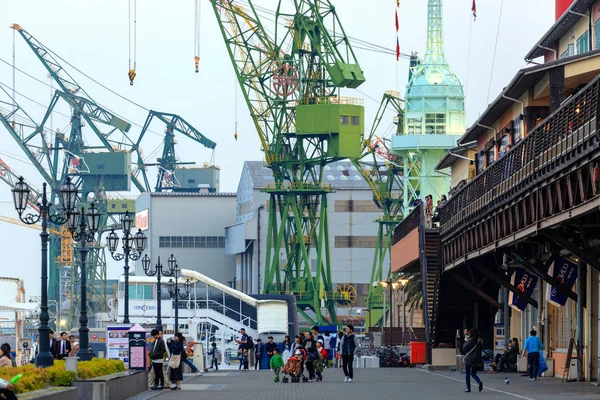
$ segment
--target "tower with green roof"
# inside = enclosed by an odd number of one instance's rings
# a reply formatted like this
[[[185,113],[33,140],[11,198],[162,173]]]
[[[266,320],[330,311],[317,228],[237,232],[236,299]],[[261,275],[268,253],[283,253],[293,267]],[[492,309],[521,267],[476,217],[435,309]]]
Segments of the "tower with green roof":
[[[434,167],[447,150],[456,146],[456,140],[465,132],[465,101],[463,87],[457,76],[452,72],[444,54],[443,35],[443,0],[428,0],[428,17],[426,54],[422,61],[411,66],[410,79],[406,89],[403,133],[392,138],[392,152],[402,157],[404,169],[404,208],[406,215],[411,209],[415,199],[419,198],[423,199],[427,194],[432,194],[435,200],[450,189],[450,179],[447,175],[436,172]]]

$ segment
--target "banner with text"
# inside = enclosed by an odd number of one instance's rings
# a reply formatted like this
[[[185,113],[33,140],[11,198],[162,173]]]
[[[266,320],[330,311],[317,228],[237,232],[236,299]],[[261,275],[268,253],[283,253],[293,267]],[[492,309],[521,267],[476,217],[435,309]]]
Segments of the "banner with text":
[[[521,292],[529,297],[532,295],[538,281],[538,277],[521,268],[517,268],[511,277],[510,283],[514,286]],[[509,305],[514,309],[520,311],[524,311],[528,304],[525,300],[512,292],[509,292]]]
[[[577,264],[561,256],[557,256],[554,261],[548,274],[558,281],[564,284],[567,288],[572,289],[577,279]],[[564,306],[568,298],[566,294],[559,292],[557,288],[551,285],[550,285],[546,295],[546,300],[550,303],[556,306]]]

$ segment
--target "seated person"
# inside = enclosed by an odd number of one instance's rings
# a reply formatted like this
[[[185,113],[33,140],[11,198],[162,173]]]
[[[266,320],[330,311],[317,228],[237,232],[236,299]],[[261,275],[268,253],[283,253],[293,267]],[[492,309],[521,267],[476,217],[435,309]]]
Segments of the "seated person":
[[[519,352],[518,338],[514,338],[509,340],[508,347],[503,354],[497,354],[494,363],[492,363],[492,372],[505,372],[506,365],[512,363],[516,363]]]

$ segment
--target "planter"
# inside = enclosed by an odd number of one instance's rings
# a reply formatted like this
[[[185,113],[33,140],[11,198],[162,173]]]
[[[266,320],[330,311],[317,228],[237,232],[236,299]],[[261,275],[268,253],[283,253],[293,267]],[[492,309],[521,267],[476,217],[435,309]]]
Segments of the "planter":
[[[123,400],[136,395],[147,391],[147,371],[127,371],[85,380],[74,380],[73,385],[77,390],[77,400]]]
[[[77,400],[78,389],[73,387],[68,387],[62,388],[52,387],[46,389],[24,393],[18,395],[19,400],[43,399],[44,400]]]

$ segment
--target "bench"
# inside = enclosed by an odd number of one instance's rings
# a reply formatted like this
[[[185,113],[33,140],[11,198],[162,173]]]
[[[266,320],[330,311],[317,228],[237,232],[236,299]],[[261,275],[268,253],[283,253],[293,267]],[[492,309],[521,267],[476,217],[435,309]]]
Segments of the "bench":
[[[73,385],[77,390],[77,400],[124,400],[128,398],[147,391],[147,371],[127,371],[84,380],[74,380]]]

